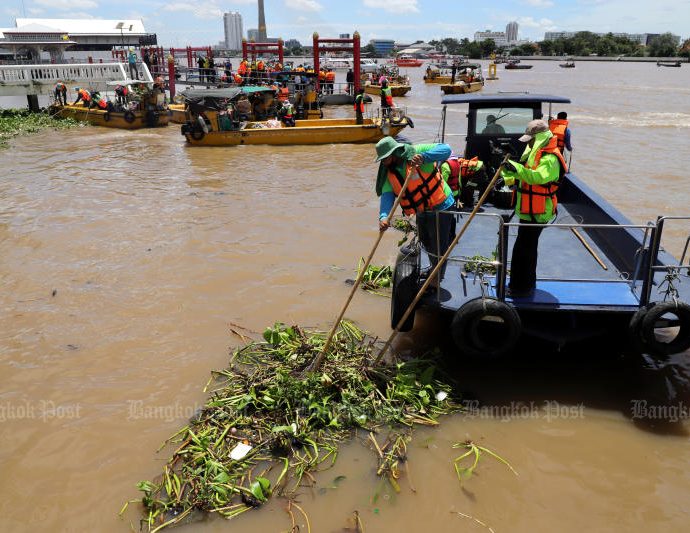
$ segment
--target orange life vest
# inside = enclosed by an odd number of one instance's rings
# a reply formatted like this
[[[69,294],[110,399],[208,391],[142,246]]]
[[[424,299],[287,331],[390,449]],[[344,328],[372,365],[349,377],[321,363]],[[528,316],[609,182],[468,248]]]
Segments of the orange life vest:
[[[234,82],[237,84],[241,84],[243,80],[242,76],[236,73],[234,76]]]
[[[561,152],[565,149],[565,133],[569,123],[569,121],[565,119],[554,119],[549,122],[549,127],[551,131],[557,139],[557,145]]]
[[[530,185],[521,180],[519,185],[520,199],[520,213],[527,215],[538,215],[546,213],[546,197],[551,198],[553,213],[557,213],[557,207],[558,203],[556,194],[562,177],[568,170],[567,165],[557,145],[557,139],[554,135],[550,140],[548,144],[537,152],[534,159],[534,163],[532,167],[527,167],[535,170],[538,166],[543,154],[552,154],[556,156],[560,165],[559,179],[557,181],[548,183],[543,185]]]
[[[247,65],[244,61],[240,63],[240,64],[237,71],[239,75],[245,75],[247,71]]]
[[[289,89],[286,87],[281,87],[278,92],[278,100],[282,102],[287,101],[289,97]]]
[[[354,109],[356,113],[359,109],[359,112],[363,114],[365,111],[365,107],[363,95],[358,95],[355,97],[354,104]]]
[[[463,179],[472,174],[476,171],[476,167],[479,161],[477,155],[471,159],[457,158],[451,158],[446,161],[451,171],[450,175],[447,182],[453,192],[457,191],[461,189],[461,178]]]
[[[88,90],[80,89],[78,93],[81,97],[82,101],[87,102],[91,101],[91,96]]]
[[[333,82],[335,79],[335,72],[331,71],[327,72],[326,71],[325,78],[326,76],[326,81],[331,82]]]
[[[96,102],[99,108],[105,110],[107,107],[107,102],[103,97]]]
[[[442,204],[447,200],[447,196],[444,190],[443,183],[438,167],[435,166],[431,173],[423,173],[420,168],[415,169],[420,179],[410,179],[408,186],[400,201],[400,205],[406,215],[418,213],[432,209]],[[388,174],[388,179],[396,196],[399,196],[404,182],[404,177],[399,174],[396,169],[389,169]]]
[[[259,61],[257,64],[257,70],[259,71],[263,71],[265,66],[263,61]]]

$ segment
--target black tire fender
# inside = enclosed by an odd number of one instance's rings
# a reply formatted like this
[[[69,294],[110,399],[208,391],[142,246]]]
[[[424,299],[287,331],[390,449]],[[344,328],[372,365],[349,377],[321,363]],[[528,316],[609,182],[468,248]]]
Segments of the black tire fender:
[[[419,289],[420,256],[416,253],[410,253],[406,254],[400,253],[394,268],[391,301],[391,328],[395,328],[402,318],[405,312],[414,299]],[[413,310],[410,315],[400,327],[399,331],[404,332],[411,330],[414,324],[414,319],[415,311]]]
[[[103,115],[103,119],[105,122],[109,122],[111,118],[111,116],[109,112],[107,110]]]
[[[492,298],[476,298],[467,302],[456,311],[451,324],[451,331],[453,339],[463,355],[475,358],[488,359],[498,358],[510,352],[516,345],[522,332],[522,326],[520,318],[516,310],[508,304]],[[483,332],[480,328],[486,322],[502,323],[502,329],[499,335],[496,331]]]
[[[189,133],[192,139],[199,141],[203,139],[205,135],[204,131],[200,129],[192,129]]]
[[[690,348],[690,305],[683,302],[663,302],[655,305],[645,313],[641,320],[640,335],[644,345],[652,355],[662,356],[666,356],[682,352]],[[658,339],[655,334],[655,327],[658,321],[666,314],[671,314],[676,316],[679,330],[676,336],[668,342],[664,342]]]
[[[628,327],[628,336],[631,346],[637,353],[642,354],[649,352],[649,350],[642,336],[642,322],[647,313],[654,304],[650,304],[640,308],[635,312],[630,321]]]
[[[134,113],[131,111],[126,111],[124,114],[124,120],[129,123],[133,123],[134,122],[136,118]]]

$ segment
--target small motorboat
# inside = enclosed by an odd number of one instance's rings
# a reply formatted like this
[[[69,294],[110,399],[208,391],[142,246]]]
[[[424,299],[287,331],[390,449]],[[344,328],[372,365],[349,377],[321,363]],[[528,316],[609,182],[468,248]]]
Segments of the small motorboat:
[[[658,66],[656,67],[681,67],[681,62],[679,61],[657,61],[656,65]]]
[[[423,60],[419,59],[407,54],[402,54],[395,59],[395,64],[399,67],[419,67],[423,64]]]
[[[561,68],[575,68],[575,62],[572,60],[568,60],[564,63],[560,63],[559,66]]]
[[[467,63],[462,65],[462,68],[456,68],[456,73],[455,80],[451,83],[442,85],[441,89],[444,94],[463,94],[481,91],[484,86],[484,80],[482,72],[481,65],[476,63]]]
[[[512,60],[507,63],[506,63],[504,68],[506,69],[513,70],[524,70],[533,68],[533,65],[521,64],[514,60]]]

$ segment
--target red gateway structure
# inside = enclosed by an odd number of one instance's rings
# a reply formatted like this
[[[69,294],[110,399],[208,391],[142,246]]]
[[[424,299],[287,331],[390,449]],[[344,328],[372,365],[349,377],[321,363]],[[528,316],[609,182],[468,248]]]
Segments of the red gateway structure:
[[[243,38],[242,45],[242,56],[244,60],[247,60],[250,55],[253,61],[260,55],[266,53],[277,54],[281,65],[284,63],[283,39],[278,39],[277,43],[258,42],[248,41]]]
[[[360,35],[355,31],[352,38],[330,38],[324,39],[319,37],[318,33],[313,33],[313,45],[314,71],[319,73],[319,62],[320,50],[324,52],[330,52],[341,51],[352,52],[353,56],[354,84],[354,92],[356,93],[360,86]],[[317,93],[319,89],[318,75],[315,79]],[[329,46],[319,46],[327,43]]]

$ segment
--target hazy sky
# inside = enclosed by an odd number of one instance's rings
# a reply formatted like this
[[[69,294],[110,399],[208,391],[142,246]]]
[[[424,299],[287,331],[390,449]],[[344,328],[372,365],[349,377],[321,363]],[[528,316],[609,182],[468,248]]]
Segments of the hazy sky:
[[[495,0],[491,1],[437,0],[265,0],[267,26],[269,36],[298,39],[306,44],[310,42],[312,33],[317,30],[322,36],[335,37],[340,33],[351,33],[357,28],[365,42],[372,38],[390,38],[400,41],[426,40],[443,37],[472,38],[475,31],[489,29],[503,31],[510,20],[518,20],[520,37],[542,41],[545,31],[572,30],[587,30],[599,32],[660,33],[670,31],[688,39],[690,35],[690,0]],[[158,1],[124,0],[3,0],[0,9],[0,27],[13,27],[15,17],[56,18],[104,18],[108,19],[143,18],[147,30],[158,34],[160,44],[173,46],[214,44],[223,39],[222,12],[237,11],[243,14],[244,30],[257,27],[257,0],[207,0],[200,2],[181,0]]]

